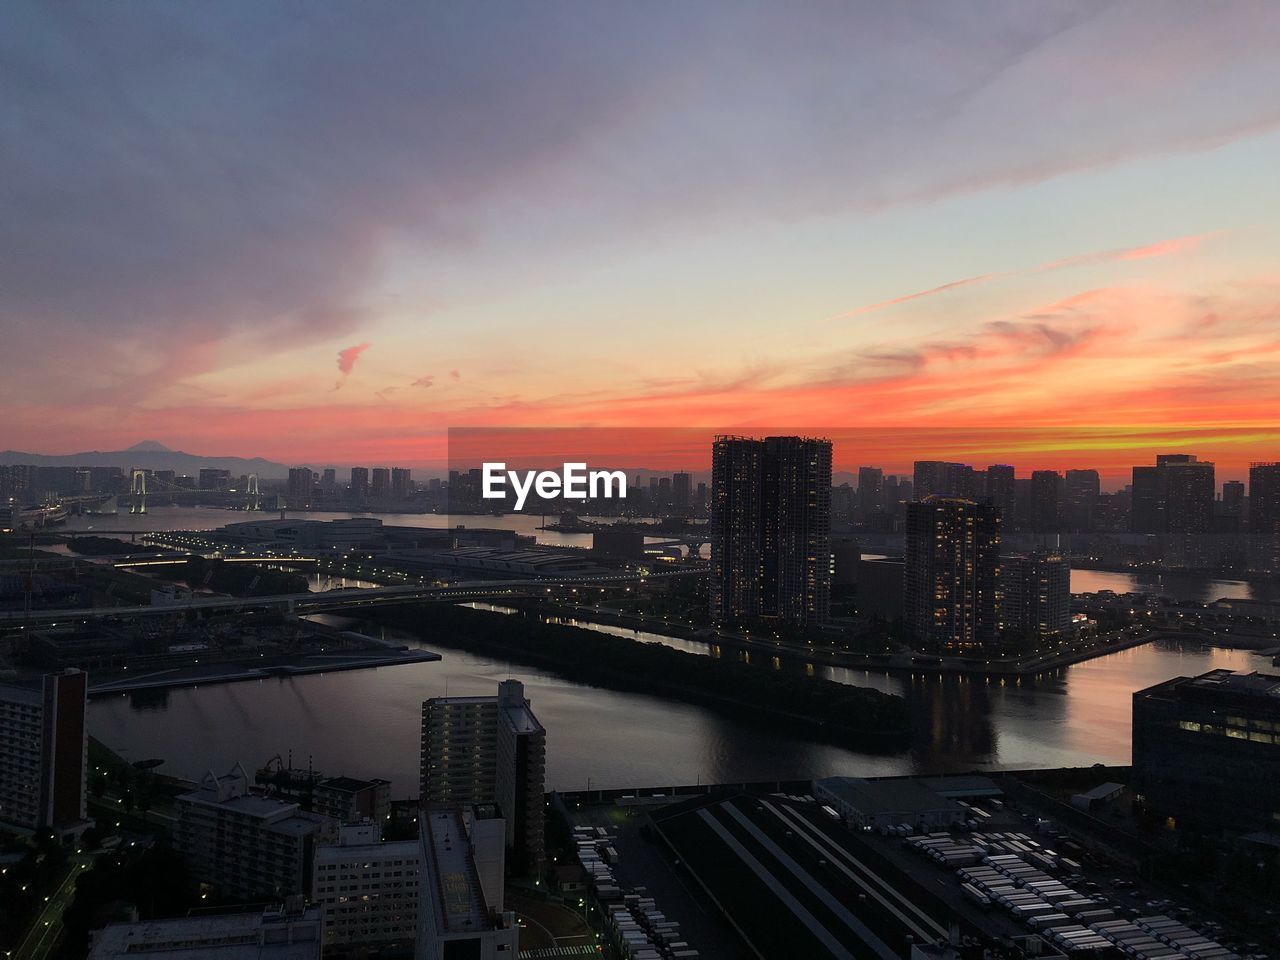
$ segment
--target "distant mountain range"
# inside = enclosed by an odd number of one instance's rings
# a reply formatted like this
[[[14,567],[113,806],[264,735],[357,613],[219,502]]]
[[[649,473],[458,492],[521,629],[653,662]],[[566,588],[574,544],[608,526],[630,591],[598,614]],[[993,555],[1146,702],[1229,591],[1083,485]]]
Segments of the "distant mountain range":
[[[40,466],[115,466],[127,471],[132,468],[156,470],[173,470],[177,473],[195,476],[201,468],[222,469],[230,470],[233,476],[244,474],[255,474],[264,479],[276,479],[288,477],[288,466],[261,458],[249,458],[199,455],[173,450],[155,441],[147,440],[120,451],[92,451],[63,455],[47,455],[11,450],[0,451],[0,465],[29,464]]]

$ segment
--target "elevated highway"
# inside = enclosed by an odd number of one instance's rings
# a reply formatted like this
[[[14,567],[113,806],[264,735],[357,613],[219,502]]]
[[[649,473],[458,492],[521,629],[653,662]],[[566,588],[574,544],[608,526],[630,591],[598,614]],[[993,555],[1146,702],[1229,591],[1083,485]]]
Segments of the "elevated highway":
[[[335,612],[396,603],[429,602],[458,602],[543,596],[559,588],[620,586],[668,578],[703,575],[708,571],[704,566],[652,573],[624,573],[551,579],[479,580],[439,587],[409,584],[251,597],[199,597],[166,604],[0,612],[0,627],[81,622],[98,619],[164,615],[182,612],[237,613],[260,610],[276,610],[297,614]]]

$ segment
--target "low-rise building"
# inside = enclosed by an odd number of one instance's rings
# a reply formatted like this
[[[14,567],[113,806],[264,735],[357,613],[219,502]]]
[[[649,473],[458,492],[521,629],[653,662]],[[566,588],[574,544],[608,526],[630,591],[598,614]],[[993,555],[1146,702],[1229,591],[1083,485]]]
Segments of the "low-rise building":
[[[382,779],[364,780],[343,776],[323,780],[315,785],[312,792],[311,807],[313,812],[334,820],[341,824],[356,823],[367,820],[380,825],[388,819],[390,812],[390,781]]]
[[[312,855],[316,841],[336,837],[336,824],[330,819],[302,810],[298,803],[250,791],[248,774],[239,763],[227,775],[215,776],[211,771],[202,780],[199,789],[177,797],[178,820],[175,832],[175,846],[186,856],[196,879],[212,887],[221,897],[238,897],[247,900],[277,898],[310,892]]]
[[[296,897],[277,907],[261,912],[193,916],[136,923],[111,924],[92,933],[89,960],[121,960],[143,956],[150,960],[313,960],[321,956],[320,911],[315,907],[304,907],[302,897]]]
[[[422,865],[418,918],[417,957],[421,960],[451,960],[456,957],[471,960],[515,960],[518,948],[519,930],[513,913],[498,910],[486,896],[461,807],[428,807],[419,818]]]
[[[337,844],[316,847],[312,883],[313,897],[321,912],[324,949],[355,946],[410,947],[416,938],[420,864],[420,846],[417,840],[381,842],[382,821],[342,826],[339,830]]]

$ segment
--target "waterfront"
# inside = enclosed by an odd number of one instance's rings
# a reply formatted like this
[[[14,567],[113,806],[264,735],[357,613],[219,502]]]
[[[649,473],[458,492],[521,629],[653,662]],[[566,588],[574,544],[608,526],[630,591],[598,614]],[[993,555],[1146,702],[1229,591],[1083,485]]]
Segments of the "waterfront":
[[[1076,593],[1100,591],[1164,593],[1182,600],[1205,602],[1222,598],[1237,599],[1280,599],[1280,584],[1225,580],[1196,574],[1165,574],[1091,570],[1072,570],[1071,591]],[[371,515],[363,513],[326,512],[304,513],[298,512],[250,514],[223,509],[159,506],[142,516],[121,513],[114,517],[71,517],[59,530],[90,533],[96,530],[129,531],[206,530],[247,519],[283,516],[290,519],[336,519]],[[587,548],[591,546],[591,534],[560,532],[540,529],[544,519],[539,515],[511,514],[501,516],[412,513],[408,514],[375,514],[386,524],[442,529],[461,524],[470,527],[511,529],[521,534],[536,536],[541,545]]]
[[[130,759],[165,758],[165,772],[197,778],[209,769],[222,770],[240,759],[251,768],[291,749],[295,765],[313,765],[329,774],[390,777],[397,798],[416,793],[421,702],[430,696],[492,693],[500,680],[512,675],[524,681],[535,711],[548,730],[547,783],[552,788],[616,787],[817,777],[831,774],[884,775],[946,771],[1129,763],[1131,692],[1174,676],[1196,674],[1215,668],[1256,669],[1269,667],[1268,659],[1245,652],[1163,642],[1108,655],[1036,681],[990,683],[962,676],[899,678],[860,671],[825,670],[823,676],[907,696],[920,733],[912,750],[896,757],[867,755],[726,718],[700,707],[571,683],[543,672],[428,643],[423,645],[444,655],[442,661],[344,673],[198,687],[133,698],[124,695],[92,701],[89,711],[89,732]]]

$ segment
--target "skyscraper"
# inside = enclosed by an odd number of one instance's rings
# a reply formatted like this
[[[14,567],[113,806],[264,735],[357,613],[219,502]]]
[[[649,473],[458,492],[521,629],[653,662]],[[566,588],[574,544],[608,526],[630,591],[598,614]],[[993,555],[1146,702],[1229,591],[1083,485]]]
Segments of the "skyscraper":
[[[367,467],[352,467],[350,475],[350,492],[352,499],[363,500],[368,497],[369,489],[369,472]]]
[[[390,470],[385,467],[376,467],[372,469],[371,496],[374,500],[386,500],[391,493],[391,479]]]
[[[672,478],[672,508],[679,515],[687,515],[690,509],[691,497],[691,475],[685,472],[676,472]]]
[[[1280,572],[1280,462],[1258,462],[1251,465],[1249,476],[1248,526],[1250,537],[1250,567],[1263,572]]]
[[[1063,478],[1054,470],[1040,470],[1032,472],[1031,483],[1032,509],[1031,528],[1035,533],[1046,535],[1059,533],[1061,529],[1060,520],[1059,488]]]
[[[859,468],[858,475],[857,500],[859,512],[863,518],[873,515],[884,508],[884,474],[881,468],[864,466]]]
[[[1246,493],[1246,485],[1240,481],[1227,481],[1222,484],[1222,494],[1221,498],[1223,515],[1230,517],[1243,517]]]
[[[994,505],[955,498],[931,497],[907,504],[904,568],[905,623],[914,640],[923,647],[952,652],[977,651],[998,639],[1000,514]]]
[[[968,485],[962,482],[961,475],[965,468],[964,464],[940,461],[916,461],[914,465],[913,480],[913,488],[915,499],[922,500],[929,496],[955,497],[961,493],[960,487]]]
[[[308,509],[312,504],[312,497],[315,480],[315,475],[311,469],[306,467],[290,468],[288,476],[287,497],[289,507],[293,509]]]
[[[1213,531],[1213,512],[1216,488],[1214,463],[1197,460],[1195,456],[1179,456],[1163,463],[1158,457],[1158,470],[1163,471],[1164,511],[1162,554],[1167,565],[1194,569],[1203,569],[1212,566],[1215,560],[1210,535]]]
[[[1094,523],[1093,518],[1100,492],[1100,478],[1097,470],[1089,469],[1071,469],[1066,471],[1063,489],[1063,498],[1061,518],[1066,529],[1075,532],[1086,532],[1092,530]]]
[[[722,623],[746,622],[756,618],[768,618],[799,625],[825,622],[829,613],[830,596],[831,444],[828,440],[796,437],[751,438],[720,436],[714,441],[712,467],[710,608],[713,620]]]
[[[397,500],[407,500],[412,494],[412,482],[410,468],[391,468],[391,496]]]
[[[506,822],[507,846],[519,852],[531,871],[538,872],[545,857],[543,797],[544,793],[546,735],[524,695],[523,684],[513,679],[500,682],[497,696],[438,697],[423,703],[421,762],[421,799],[424,804],[456,805],[495,804]]]
[[[1002,520],[1007,525],[1011,523],[1015,516],[1016,492],[1016,478],[1014,465],[994,464],[987,467],[986,498],[1001,511]]]
[[[1189,565],[1194,563],[1203,539],[1212,529],[1213,505],[1216,486],[1213,463],[1198,460],[1194,455],[1182,454],[1158,455],[1156,466],[1134,466],[1132,476],[1131,529],[1135,533],[1166,535],[1166,556]]]

